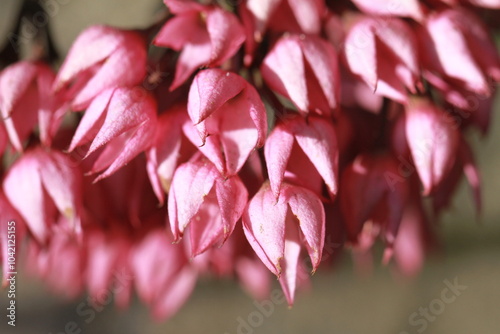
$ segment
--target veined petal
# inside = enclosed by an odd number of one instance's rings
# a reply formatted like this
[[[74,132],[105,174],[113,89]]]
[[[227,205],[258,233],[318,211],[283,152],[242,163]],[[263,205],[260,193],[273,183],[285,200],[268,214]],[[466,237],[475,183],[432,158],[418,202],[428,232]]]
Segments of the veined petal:
[[[84,114],[73,137],[70,145],[67,151],[73,151],[78,146],[90,142],[98,131],[98,128],[101,127],[104,121],[107,108],[114,91],[114,89],[110,89],[103,92],[94,99]]]
[[[375,90],[378,82],[378,72],[377,55],[375,35],[372,26],[371,21],[367,20],[362,20],[354,25],[349,32],[345,41],[345,53],[348,66],[353,73],[360,76],[373,90]]]
[[[288,185],[283,188],[283,196],[285,196],[291,211],[298,221],[298,225],[306,241],[306,246],[313,265],[313,271],[316,270],[320,263],[324,244],[325,234],[325,214],[322,202],[314,193],[304,188]]]
[[[307,124],[301,120],[290,125],[293,129],[296,141],[306,155],[315,167],[324,180],[332,196],[336,194],[338,189],[337,180],[338,154],[337,139],[332,124],[325,120],[315,117],[310,117]]]
[[[301,41],[304,56],[311,68],[321,88],[321,90],[327,101],[330,108],[333,109],[337,108],[340,92],[340,83],[338,65],[337,61],[338,57],[334,48],[328,43],[319,38],[311,36]]]
[[[219,8],[215,8],[207,12],[206,24],[211,43],[211,51],[210,62],[212,66],[217,66],[233,56],[238,50],[245,40],[245,34],[242,26],[235,15]]]
[[[284,256],[285,238],[285,222],[288,205],[281,199],[277,202],[270,188],[269,184],[264,184],[254,197],[250,201],[243,216],[243,226],[246,237],[256,254],[272,273],[279,277],[282,273],[281,262]]]
[[[168,200],[168,209],[171,227],[175,239],[179,241],[185,229],[199,210],[205,198],[210,192],[214,184],[216,176],[218,172],[212,164],[203,160],[194,162],[190,162],[180,165],[177,169],[172,180],[171,191]]]
[[[147,121],[156,117],[156,102],[153,97],[140,88],[136,90],[128,88],[117,88],[113,93],[107,107],[105,120],[91,144],[88,154],[90,154],[110,141],[114,138],[131,129],[137,127]]]
[[[209,69],[199,72],[194,80],[189,92],[188,103],[188,112],[194,124],[200,123],[218,109],[225,103],[240,93],[245,87],[245,83],[244,79],[234,73],[225,71],[218,69]]]
[[[294,141],[294,137],[287,127],[279,123],[273,130],[267,139],[264,147],[264,151],[268,173],[269,174],[270,186],[276,199],[278,199],[286,168],[291,154]]]
[[[220,211],[221,220],[223,227],[224,242],[233,231],[237,221],[240,219],[248,201],[248,192],[242,181],[236,175],[224,180],[221,178],[216,181],[215,186],[217,201]]]
[[[278,93],[291,99],[300,111],[308,111],[309,107],[309,103],[303,55],[300,44],[295,38],[286,37],[279,40],[265,58],[261,67],[261,71],[264,79],[269,86]]]

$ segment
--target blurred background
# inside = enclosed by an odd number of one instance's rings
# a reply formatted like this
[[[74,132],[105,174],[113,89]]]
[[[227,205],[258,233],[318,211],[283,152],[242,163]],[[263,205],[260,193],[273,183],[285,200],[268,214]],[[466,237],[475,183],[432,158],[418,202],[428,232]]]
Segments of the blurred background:
[[[312,289],[298,293],[295,306],[290,309],[284,304],[274,305],[274,310],[263,316],[255,316],[258,311],[253,299],[244,293],[235,282],[228,281],[201,280],[191,297],[178,314],[165,323],[157,323],[152,320],[146,307],[135,300],[128,310],[119,311],[110,303],[88,324],[76,312],[77,306],[86,300],[86,295],[68,302],[48,292],[40,282],[19,274],[17,285],[17,325],[14,329],[6,324],[5,309],[7,302],[6,291],[0,291],[0,333],[124,333],[219,333],[223,334],[244,333],[336,333],[340,334],[363,333],[394,333],[398,334],[429,333],[453,334],[470,333],[500,333],[500,194],[500,157],[498,145],[500,141],[500,105],[498,97],[489,137],[482,138],[476,133],[470,133],[469,139],[475,149],[477,162],[482,173],[484,209],[479,219],[475,216],[470,191],[463,181],[450,210],[443,216],[437,228],[443,246],[441,252],[428,259],[422,273],[413,279],[402,281],[394,278],[389,269],[377,263],[374,274],[369,277],[360,277],[354,272],[351,260],[347,255],[334,271],[317,273],[312,279]],[[79,32],[89,25],[103,23],[126,28],[146,27],[155,12],[163,6],[161,0],[48,0],[54,6],[51,28],[57,50],[63,57]],[[0,49],[7,41],[7,36],[17,15],[21,0],[0,0]],[[462,286],[454,301],[448,304],[441,302],[443,289],[455,282]],[[432,315],[426,320],[420,308],[433,308],[439,315]],[[240,325],[253,320],[254,326]],[[276,281],[273,289],[280,289]]]

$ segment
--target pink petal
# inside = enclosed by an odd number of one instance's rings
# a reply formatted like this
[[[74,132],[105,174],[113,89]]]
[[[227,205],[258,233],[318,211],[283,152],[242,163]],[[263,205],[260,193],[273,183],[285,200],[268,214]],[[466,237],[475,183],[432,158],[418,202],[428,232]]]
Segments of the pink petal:
[[[107,289],[108,289],[112,281],[114,271],[116,270],[115,266],[119,253],[121,250],[115,240],[109,240],[104,233],[94,232],[88,234],[88,250],[86,280],[87,282],[89,293],[94,298],[99,298],[101,293]]]
[[[430,17],[427,23],[427,29],[433,41],[438,58],[445,74],[452,78],[463,81],[468,89],[472,90],[478,93],[484,94],[488,94],[488,85],[482,71],[474,59],[460,26],[453,17],[453,11],[446,11]],[[450,53],[454,54],[454,57],[449,57]]]
[[[267,129],[268,129],[267,114],[266,109],[259,94],[253,85],[247,84],[246,87],[241,96],[240,104],[240,108],[244,109],[248,109],[250,116],[254,123],[257,130],[258,135],[258,139],[255,147],[257,148],[263,146],[266,139]]]
[[[491,37],[487,27],[483,23],[480,18],[476,16],[471,12],[464,10],[458,10],[451,14],[455,21],[463,32],[474,58],[485,74],[497,81],[500,81],[500,58],[494,42]]]
[[[300,44],[295,38],[285,37],[278,41],[265,58],[261,67],[261,72],[265,81],[273,90],[282,95],[291,99],[300,111],[307,111],[309,108],[309,101],[306,81],[305,76],[305,70],[303,56]]]
[[[268,173],[269,174],[270,186],[276,199],[278,198],[283,181],[286,168],[291,154],[294,141],[294,136],[285,125],[278,124],[273,130],[267,139],[264,147],[264,151]]]
[[[397,1],[393,2],[385,0],[353,0],[357,7],[363,11],[369,14],[384,16],[396,16],[409,17],[413,18],[418,21],[422,20],[424,15],[422,10],[421,5],[418,0]]]
[[[40,150],[36,152],[40,165],[40,174],[42,183],[45,189],[54,202],[59,211],[68,219],[73,222],[79,213],[79,206],[81,199],[82,184],[81,173],[73,164],[69,156],[65,155],[56,151],[52,151],[50,155]]]
[[[176,68],[175,77],[173,82],[169,89],[170,91],[174,90],[184,83],[195,71],[203,66],[207,66],[210,60],[209,55],[212,46],[208,42],[201,44],[186,44],[184,48],[179,57],[178,62]]]
[[[217,198],[217,202],[220,209],[221,223],[222,221],[224,236],[224,242],[235,229],[236,222],[240,219],[248,201],[248,192],[245,186],[238,176],[233,176],[225,180],[220,179],[216,182],[215,187]]]
[[[356,23],[351,29],[346,39],[346,57],[350,70],[361,77],[371,88],[381,94],[398,100],[406,104],[406,94],[401,82],[411,91],[415,91],[415,84],[418,79],[418,59],[416,41],[412,30],[401,19],[377,19],[365,18]],[[379,91],[378,83],[382,86]]]
[[[324,182],[321,176],[318,172],[316,168],[311,162],[307,156],[298,145],[293,145],[292,152],[289,159],[289,163],[286,168],[284,176],[284,182],[303,187],[312,191],[324,201],[328,202],[329,198],[324,198]]]
[[[171,283],[182,269],[186,261],[183,255],[182,248],[172,244],[171,237],[163,230],[157,229],[150,232],[132,249],[130,260],[137,292],[140,298],[146,303],[151,304],[158,298],[161,291],[168,288]],[[155,253],[155,257],[150,255]]]
[[[221,224],[221,213],[217,201],[217,197],[215,191],[211,190],[207,195],[203,197],[203,201],[196,213],[190,221],[189,230],[191,249],[191,256],[194,257],[203,253],[213,246],[220,247],[223,242],[225,233],[223,224]]]
[[[23,142],[30,134],[37,123],[37,119],[39,103],[37,89],[33,82],[24,93],[24,96],[16,104],[8,118],[4,119],[4,125],[10,141],[13,147],[20,152],[23,150]]]
[[[111,54],[95,74],[73,100],[72,105],[75,110],[81,110],[87,107],[92,98],[106,89],[118,86],[133,86],[140,83],[146,74],[146,62],[147,54],[141,37],[132,32],[127,32],[124,37],[124,45]]]
[[[288,213],[285,233],[284,256],[282,260],[282,270],[283,274],[278,278],[289,306],[293,306],[295,292],[297,285],[297,277],[300,253],[301,249],[300,240],[299,229],[294,220],[292,215]]]
[[[325,120],[314,117],[310,117],[307,124],[304,122],[296,122],[292,125],[296,141],[303,151],[308,157],[324,180],[331,194],[336,195],[338,187],[336,178],[338,165],[338,151],[336,135],[332,124]]]
[[[197,275],[191,268],[187,267],[180,271],[169,284],[165,287],[166,289],[161,293],[153,306],[152,312],[155,319],[160,320],[164,320],[170,317],[176,313],[188,299],[192,292],[196,283]]]
[[[211,44],[211,51],[210,62],[212,66],[218,66],[233,56],[238,50],[245,40],[245,34],[243,28],[234,14],[228,12],[218,8],[215,8],[207,12],[207,17],[206,22]]]
[[[121,134],[155,118],[156,114],[156,102],[152,96],[140,89],[136,90],[128,88],[119,88],[114,91],[107,108],[106,117],[102,126],[92,142],[88,154],[93,152]],[[140,93],[140,96],[135,95]]]
[[[0,109],[2,118],[8,118],[11,114],[14,108],[21,98],[26,92],[28,88],[33,82],[37,73],[37,68],[35,64],[26,61],[22,61],[7,67],[0,73]]]
[[[256,195],[251,199],[243,216],[243,226],[246,237],[256,254],[272,273],[279,277],[282,273],[281,262],[284,256],[285,239],[285,220],[288,206],[281,197],[277,202],[270,188],[269,184],[264,184]]]
[[[426,100],[414,100],[410,105],[406,115],[406,133],[407,139],[417,171],[424,188],[424,194],[429,194],[435,186],[442,180],[453,164],[458,148],[459,136],[458,132],[446,118],[446,114]]]
[[[39,97],[38,122],[41,142],[46,146],[51,146],[52,137],[54,136],[58,129],[63,117],[69,107],[62,103],[62,98],[56,94],[53,93],[51,88],[55,79],[55,74],[49,66],[45,65],[38,65],[38,73],[37,82]]]
[[[350,30],[345,41],[345,52],[346,60],[350,70],[355,74],[358,75],[374,90],[376,89],[378,78],[377,52],[375,35],[372,29],[372,21],[368,20],[362,20],[354,25]]]
[[[338,57],[334,48],[328,43],[319,38],[313,37],[309,37],[301,41],[304,56],[313,71],[314,75],[317,79],[323,94],[326,98],[328,105],[331,109],[337,108],[340,92],[340,83],[338,65],[337,61]]]
[[[90,27],[80,34],[70,50],[54,82],[54,89],[58,90],[65,86],[71,85],[78,87],[72,103],[75,110],[84,110],[94,97],[106,89],[121,86],[132,86],[138,84],[143,78],[146,73],[146,62],[147,54],[144,41],[138,33],[99,25]],[[95,70],[93,76],[84,75],[86,70]]]
[[[112,52],[118,48],[123,41],[123,36],[115,29],[111,27],[100,25],[95,25],[86,29],[77,37],[69,51],[67,56],[58,73],[54,86],[57,89],[69,82],[79,73],[89,68],[95,64],[102,61],[109,56]]]
[[[188,100],[188,112],[190,117],[194,124],[200,123],[218,109],[225,103],[241,92],[245,87],[245,81],[239,76],[231,72],[226,72],[219,69],[207,69],[198,73],[195,78],[190,88]]]
[[[246,2],[246,6],[251,13],[252,13],[255,18],[257,22],[257,31],[262,32],[264,31],[267,24],[272,14],[276,9],[282,0],[249,0]]]
[[[180,165],[177,169],[174,175],[168,200],[168,211],[172,232],[176,240],[180,239],[185,229],[199,210],[204,201],[204,197],[209,194],[214,184],[217,171],[214,166],[207,162],[201,160],[196,162],[190,162]]]
[[[236,98],[228,102],[218,111],[221,115],[220,126],[220,140],[226,163],[225,171],[226,175],[234,175],[240,170],[250,154],[256,148],[259,138],[259,134],[248,111],[249,107],[245,102],[248,102],[242,98]]]
[[[325,214],[322,202],[315,194],[308,190],[303,188],[289,185],[283,188],[283,194],[287,199],[290,209],[294,216],[298,220],[298,224],[306,242],[306,246],[313,265],[313,271],[315,271],[321,262],[321,257],[323,249],[325,236]]]
[[[321,19],[326,10],[324,1],[320,0],[287,0],[290,7],[302,31],[307,34],[318,34],[321,29]]]
[[[193,145],[197,146],[199,151],[211,161],[222,174],[226,174],[226,164],[222,152],[220,139],[218,135],[213,135],[206,138],[204,144],[200,138],[199,133],[191,121],[188,122],[184,123],[183,128],[183,132],[186,136],[193,144]]]
[[[152,148],[148,150],[147,154],[148,160],[147,165],[149,178],[153,186],[154,191],[161,203],[163,203],[164,197],[164,192],[168,192],[170,188],[170,184],[179,158],[181,146],[182,126],[188,119],[185,107],[181,107],[164,113],[159,116],[155,138]]]
[[[92,102],[85,112],[77,128],[70,145],[67,151],[73,151],[78,146],[82,145],[91,141],[93,137],[97,134],[104,121],[109,102],[114,93],[114,89],[109,89],[98,95]]]
[[[188,44],[204,44],[209,43],[210,39],[204,25],[200,24],[200,12],[192,12],[177,16],[176,16],[171,19],[163,26],[155,37],[153,44],[159,46],[172,48],[177,51],[181,50]]]
[[[104,172],[99,175],[94,181],[95,182],[110,176],[128,163],[140,153],[146,150],[151,145],[156,127],[156,120],[152,119],[153,120],[147,120],[137,128],[124,133],[107,145],[94,164],[92,168],[91,173],[97,172],[107,168]]]
[[[22,158],[18,160],[12,165],[3,182],[3,189],[7,198],[8,198],[12,205],[21,215],[26,222],[29,229],[38,242],[45,243],[48,238],[47,216],[45,210],[45,198],[43,193],[42,182],[39,172],[39,164],[35,157],[31,154],[25,154]]]

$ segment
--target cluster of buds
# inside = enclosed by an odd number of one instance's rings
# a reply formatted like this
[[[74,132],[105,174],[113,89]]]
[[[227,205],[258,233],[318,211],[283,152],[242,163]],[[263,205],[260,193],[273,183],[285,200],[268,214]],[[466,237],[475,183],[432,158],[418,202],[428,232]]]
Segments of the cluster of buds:
[[[27,269],[45,281],[53,290],[73,297],[86,290],[98,305],[105,291],[113,290],[119,307],[129,304],[133,290],[159,320],[173,315],[189,296],[199,276],[234,277],[256,298],[266,298],[273,273],[278,279],[288,303],[292,306],[296,289],[308,284],[309,273],[332,265],[345,250],[351,252],[358,268],[367,271],[371,265],[371,251],[376,242],[384,248],[382,261],[402,275],[414,275],[420,268],[434,240],[430,219],[446,209],[460,180],[465,176],[472,189],[478,212],[481,204],[478,171],[464,133],[473,127],[486,134],[496,86],[500,79],[500,59],[490,33],[495,27],[486,14],[500,9],[499,0],[244,0],[235,2],[180,0],[164,0],[168,10],[160,21],[145,30],[124,30],[100,25],[88,27],[77,38],[58,71],[38,59],[14,62],[0,71],[0,155],[0,247],[6,285],[7,243],[6,222],[16,221],[18,244],[24,239]]]

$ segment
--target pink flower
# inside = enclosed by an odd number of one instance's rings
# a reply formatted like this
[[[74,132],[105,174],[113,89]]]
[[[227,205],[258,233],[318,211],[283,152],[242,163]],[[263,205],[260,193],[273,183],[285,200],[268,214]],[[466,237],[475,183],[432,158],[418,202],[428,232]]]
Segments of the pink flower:
[[[76,110],[82,110],[88,107],[91,102],[95,97],[106,89],[124,86],[133,86],[139,84],[143,79],[146,73],[146,62],[147,58],[146,43],[138,33],[100,25],[95,25],[84,30],[76,39],[58,73],[53,88],[57,91],[64,87],[68,89],[67,98],[71,100],[72,108]]]
[[[194,145],[199,146],[199,150],[215,165],[221,174],[228,176],[235,175],[241,168],[251,152],[256,148],[263,145],[267,130],[267,117],[265,108],[255,88],[238,75],[230,72],[226,72],[218,69],[208,69],[198,73],[190,87],[188,102],[188,113],[194,125],[185,122],[184,133]]]
[[[290,119],[276,125],[266,142],[264,149],[270,184],[274,196],[278,198],[283,180],[308,188],[321,196],[322,188],[321,178],[323,179],[332,198],[336,195],[338,187],[337,183],[338,173],[338,149],[335,131],[331,123],[319,117],[311,116],[306,120],[301,117]]]
[[[183,84],[195,70],[202,66],[216,67],[222,64],[236,53],[245,39],[243,28],[235,15],[217,7],[203,6],[193,1],[164,0],[166,4],[176,16],[168,21],[159,32],[153,43],[159,46],[168,47],[181,52],[177,64],[175,78],[169,90],[173,90]]]
[[[419,80],[419,71],[417,43],[413,31],[404,21],[396,18],[385,18],[385,19],[365,17],[358,20],[350,29],[345,42],[345,57],[350,70],[361,78],[376,93],[402,103],[407,103],[407,90],[415,94]]]
[[[123,88],[119,88],[106,90],[94,98],[84,115],[75,132],[68,150],[72,151],[78,146],[91,142],[90,146],[85,156],[86,157],[104,146],[90,172],[95,173],[105,170],[96,178],[95,182],[109,176],[131,160],[141,152],[148,148],[155,135],[156,119],[156,102],[151,95],[140,88]]]
[[[248,194],[246,189],[237,175],[225,179],[217,170],[214,165],[205,159],[199,157],[179,166],[174,174],[168,200],[168,209],[170,225],[175,240],[179,241],[188,227],[190,236],[191,250],[192,255],[195,256],[202,253],[211,247],[223,244],[233,231],[237,222],[240,218],[247,202]]]
[[[345,168],[342,174],[342,181],[340,187],[340,208],[344,218],[349,238],[356,243],[362,244],[366,233],[363,229],[368,221],[375,224],[383,239],[388,246],[392,246],[397,234],[403,212],[410,194],[409,185],[410,181],[400,174],[398,161],[388,154],[361,154],[349,165]]]
[[[3,190],[14,208],[18,211],[26,223],[28,228],[38,242],[45,244],[51,237],[51,230],[58,220],[69,232],[80,233],[80,218],[82,207],[81,196],[82,186],[81,173],[78,168],[74,167],[68,156],[56,151],[47,151],[41,148],[37,148],[27,152],[16,161],[7,174],[3,182]]]
[[[488,82],[488,77],[500,82],[500,61],[495,46],[482,22],[472,13],[463,9],[449,9],[430,16],[425,26],[428,37],[422,32],[421,36],[426,52],[422,52],[425,66],[431,71],[439,73],[446,78],[466,89],[484,95],[489,95],[491,91]],[[450,54],[455,55],[450,58]]]
[[[293,304],[299,266],[299,258],[301,250],[303,244],[309,254],[314,272],[319,265],[324,244],[325,230],[325,215],[323,206],[320,200],[315,194],[304,188],[283,184],[278,200],[274,195],[269,184],[265,183],[254,197],[250,200],[243,216],[243,226],[245,234],[252,248],[269,270],[279,278],[289,305]]]
[[[176,245],[172,245],[172,237],[160,229],[156,229],[149,232],[137,242],[131,251],[130,261],[132,270],[132,275],[139,298],[145,303],[151,307],[153,316],[159,320],[164,320],[172,316],[184,303],[191,293],[196,282],[197,274],[190,266],[187,258],[184,253],[183,248]]]
[[[276,92],[290,99],[300,112],[304,113],[311,112],[316,112],[323,115],[330,115],[333,110],[338,109],[340,89],[336,50],[328,43],[317,37],[311,36],[306,37],[302,36],[292,35],[287,37],[282,37],[264,59],[261,69],[262,75],[267,85]]]
[[[407,108],[406,117],[406,137],[416,169],[424,188],[424,195],[429,195],[434,189],[443,179],[453,166],[457,152],[460,135],[453,123],[453,119],[448,116],[445,112],[426,99],[420,98],[413,98]]]
[[[42,141],[46,146],[50,146],[51,140],[58,128],[66,109],[59,96],[53,94],[49,91],[56,76],[46,64],[23,61],[14,64],[4,69],[0,74],[0,110],[10,142],[17,151],[23,151],[23,141],[27,138],[37,123],[40,130],[40,137]]]

